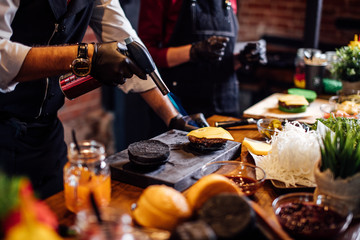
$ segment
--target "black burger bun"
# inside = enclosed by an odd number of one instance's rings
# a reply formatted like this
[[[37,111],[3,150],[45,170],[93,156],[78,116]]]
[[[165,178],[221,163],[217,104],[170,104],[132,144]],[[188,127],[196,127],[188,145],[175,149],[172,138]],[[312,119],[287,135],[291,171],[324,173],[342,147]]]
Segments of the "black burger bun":
[[[234,139],[229,132],[224,129],[220,127],[203,127],[205,128],[200,128],[192,131],[187,134],[190,144],[188,145],[194,149],[200,151],[213,151],[225,148],[227,140],[234,140]]]
[[[160,141],[156,140],[145,140],[136,142],[129,145],[128,150],[129,160],[133,163],[138,165],[147,166],[154,166],[164,164],[168,160],[170,153],[170,149],[168,145]]]
[[[280,111],[291,113],[299,113],[304,112],[306,111],[309,104],[309,103],[304,96],[288,94],[286,94],[278,98],[278,107]]]
[[[212,197],[203,204],[198,213],[199,219],[207,223],[213,230],[218,238],[219,239],[243,239],[242,237],[245,237],[244,239],[251,239],[246,237],[254,228],[255,224],[255,212],[250,206],[245,197],[238,195],[240,194],[226,193],[222,193]]]

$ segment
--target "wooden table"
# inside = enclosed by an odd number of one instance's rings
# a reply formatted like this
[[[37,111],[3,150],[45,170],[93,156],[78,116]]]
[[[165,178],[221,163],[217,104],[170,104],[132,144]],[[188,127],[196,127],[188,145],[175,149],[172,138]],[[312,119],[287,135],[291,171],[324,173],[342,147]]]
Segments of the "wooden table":
[[[280,195],[286,193],[284,190],[280,191],[275,189],[269,181],[266,181],[263,187],[260,188],[251,199],[255,205],[256,211],[261,217],[265,218],[265,225],[270,225],[276,228],[269,228],[268,230],[272,232],[272,236],[278,236],[273,239],[287,238],[285,233],[276,231],[278,224],[277,222],[271,206],[273,200]],[[110,205],[127,213],[131,213],[131,205],[136,202],[144,189],[114,180],[112,180],[112,199]],[[63,192],[60,192],[46,199],[45,201],[58,217],[59,223],[68,226],[74,225],[75,215],[66,209]],[[229,131],[237,142],[242,142],[245,137],[258,140],[263,140],[257,129],[256,125],[249,125],[245,126],[235,127]],[[352,223],[350,227],[339,239],[356,239],[360,238],[360,220],[357,220]],[[209,123],[212,127],[216,121],[238,120],[234,118],[215,115],[207,119]],[[244,146],[241,151],[241,156],[237,160],[252,162],[254,161]]]

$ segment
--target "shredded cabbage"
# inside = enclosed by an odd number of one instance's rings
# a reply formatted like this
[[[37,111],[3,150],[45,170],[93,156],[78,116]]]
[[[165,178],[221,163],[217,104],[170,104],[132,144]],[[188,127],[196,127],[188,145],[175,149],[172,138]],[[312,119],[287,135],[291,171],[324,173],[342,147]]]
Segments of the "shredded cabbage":
[[[320,157],[320,148],[317,134],[314,130],[307,131],[297,122],[286,122],[283,130],[278,132],[272,136],[271,142],[272,148],[268,155],[264,156],[257,156],[255,160],[257,165],[265,170],[268,179],[274,179],[282,182],[287,186],[285,187],[300,185],[311,187],[315,186],[314,172],[313,172],[315,163]]]

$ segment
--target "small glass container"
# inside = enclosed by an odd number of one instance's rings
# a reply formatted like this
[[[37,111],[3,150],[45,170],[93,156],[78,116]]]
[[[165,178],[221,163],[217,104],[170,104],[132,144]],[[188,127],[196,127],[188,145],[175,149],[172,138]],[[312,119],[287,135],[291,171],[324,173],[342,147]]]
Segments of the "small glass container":
[[[84,210],[81,211],[76,214],[74,229],[78,235],[78,240],[102,239],[121,240],[150,240],[151,238],[141,229],[133,226],[132,219],[130,215],[119,209],[114,207],[105,207],[99,209],[100,218],[102,219],[100,223],[98,218],[92,209]]]
[[[261,168],[255,165],[249,163],[237,161],[214,161],[216,162],[211,162],[204,165],[201,169],[201,175],[204,176],[214,173],[223,175],[235,183],[246,196],[252,196],[264,183],[266,179],[266,175],[265,171]]]
[[[273,201],[272,206],[274,212],[283,229],[296,239],[336,239],[338,235],[347,229],[353,218],[353,214],[347,205],[343,202],[333,198],[323,195],[315,195],[311,193],[301,192],[289,193],[281,195]]]
[[[333,76],[331,72],[332,68],[333,68],[333,64],[337,61],[337,56],[335,51],[329,51],[325,52],[325,53],[327,64],[325,70],[325,72],[324,77],[327,78],[331,79],[336,80],[336,76]]]
[[[283,120],[276,119],[272,119],[268,118],[270,119],[259,119],[257,122],[257,127],[260,134],[267,140],[271,140],[272,137],[276,132],[281,131],[285,123]]]
[[[91,208],[90,197],[91,191],[94,195],[95,201],[99,207],[104,207],[108,205],[111,199],[111,179],[109,166],[105,160],[105,147],[100,143],[93,140],[87,140],[79,142],[79,149],[74,143],[70,143],[68,150],[68,156],[69,162],[64,167],[64,190],[65,202],[67,209],[75,213],[81,210]]]

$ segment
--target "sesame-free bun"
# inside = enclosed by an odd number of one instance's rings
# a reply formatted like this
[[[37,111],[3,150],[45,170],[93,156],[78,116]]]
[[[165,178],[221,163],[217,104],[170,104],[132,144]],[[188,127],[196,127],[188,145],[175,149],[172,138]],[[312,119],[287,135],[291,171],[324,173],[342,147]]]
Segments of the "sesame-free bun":
[[[168,145],[158,140],[154,140],[150,139],[151,140],[144,140],[130,144],[128,147],[128,151],[129,159],[132,163],[143,166],[155,166],[163,164],[168,160],[170,153],[170,149]]]
[[[185,194],[186,198],[188,201],[191,208],[195,211],[199,210],[204,203],[209,199],[214,196],[221,193],[233,193],[242,194],[240,189],[229,179],[222,175],[218,174],[211,174],[203,177],[198,180],[194,185],[189,188]]]
[[[168,186],[164,185],[153,185],[146,188],[138,199],[136,208],[133,212],[133,216],[136,222],[140,225],[145,227],[160,228],[158,229],[172,230],[180,223],[189,218],[192,214],[191,209],[185,197],[178,191]]]

